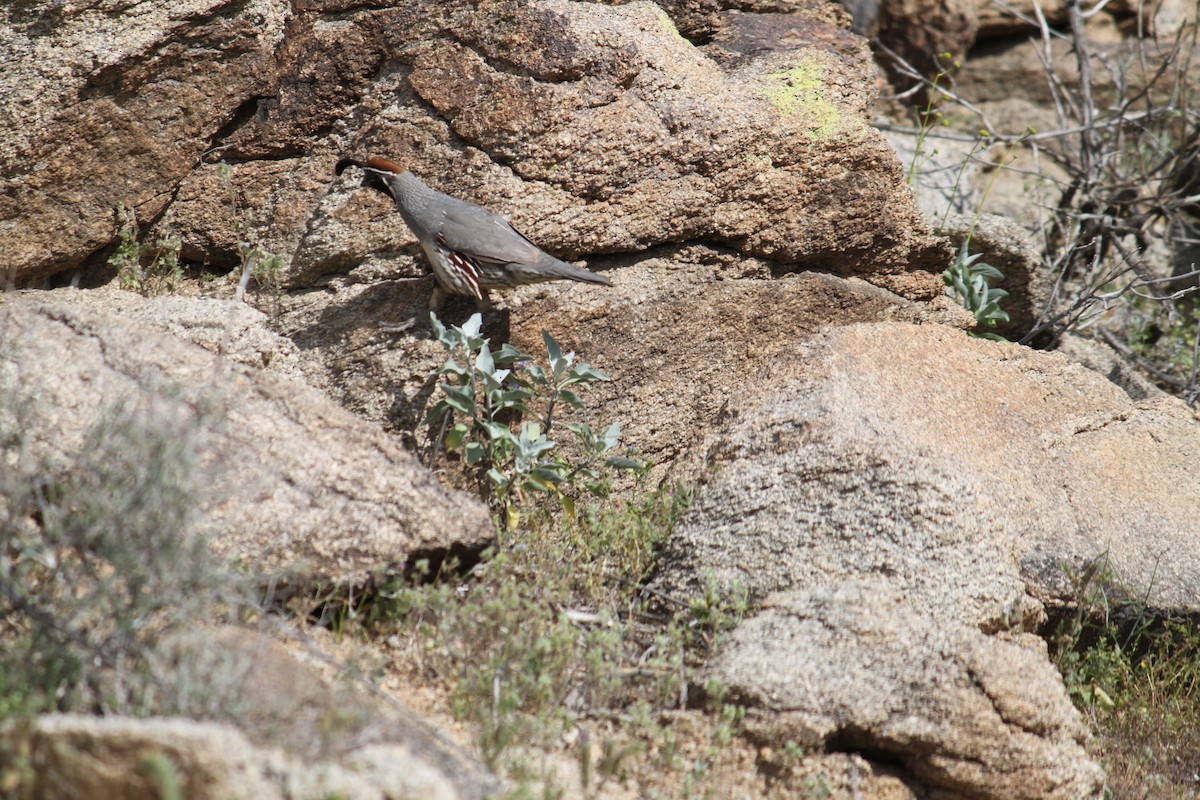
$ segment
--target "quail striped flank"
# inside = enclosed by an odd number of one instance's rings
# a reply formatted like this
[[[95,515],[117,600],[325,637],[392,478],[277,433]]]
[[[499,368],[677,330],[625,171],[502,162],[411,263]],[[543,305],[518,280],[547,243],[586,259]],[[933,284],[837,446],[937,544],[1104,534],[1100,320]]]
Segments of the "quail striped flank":
[[[545,281],[568,280],[605,285],[610,283],[607,277],[574,266],[545,253],[512,227],[506,219],[481,207],[452,197],[430,188],[404,168],[386,159],[372,156],[364,163],[349,159],[339,160],[335,169],[337,176],[352,165],[365,171],[363,183],[391,196],[404,220],[416,236],[430,261],[438,284],[430,301],[431,309],[440,309],[446,293],[473,297],[482,308],[487,306],[487,290]]]

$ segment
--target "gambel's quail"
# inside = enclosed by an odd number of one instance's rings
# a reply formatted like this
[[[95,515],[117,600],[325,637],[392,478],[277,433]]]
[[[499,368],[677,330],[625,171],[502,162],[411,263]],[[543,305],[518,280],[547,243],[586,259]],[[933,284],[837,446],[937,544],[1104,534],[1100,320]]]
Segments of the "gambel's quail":
[[[431,308],[440,309],[446,293],[473,297],[482,307],[487,305],[487,289],[563,279],[606,285],[610,283],[608,278],[559,260],[544,252],[513,228],[506,219],[483,208],[436,191],[399,165],[380,157],[370,157],[365,164],[351,159],[339,159],[335,169],[337,176],[352,165],[365,171],[363,183],[391,196],[405,222],[418,239],[429,259],[440,288],[436,288],[430,302]]]

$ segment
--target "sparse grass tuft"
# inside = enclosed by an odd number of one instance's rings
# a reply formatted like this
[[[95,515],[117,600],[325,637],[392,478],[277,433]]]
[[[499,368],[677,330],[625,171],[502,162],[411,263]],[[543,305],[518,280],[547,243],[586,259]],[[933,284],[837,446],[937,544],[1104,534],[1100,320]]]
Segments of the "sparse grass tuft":
[[[548,742],[568,730],[580,712],[617,703],[628,679],[646,685],[655,696],[673,696],[677,672],[673,665],[665,667],[654,657],[640,669],[629,666],[639,658],[637,635],[640,631],[636,601],[637,587],[648,569],[653,548],[664,537],[682,506],[679,493],[657,491],[615,508],[594,509],[560,526],[547,514],[534,515],[461,583],[442,581],[426,586],[396,586],[379,600],[372,619],[389,623],[419,651],[430,656],[425,665],[438,677],[451,680],[454,713],[480,725],[481,749],[490,765],[514,743]],[[682,633],[674,630],[670,648],[682,646]]]
[[[233,224],[238,240],[239,267],[237,271],[238,281],[237,296],[239,300],[243,298],[252,279],[259,294],[265,290],[272,299],[276,313],[279,299],[282,294],[282,278],[287,262],[286,257],[265,248],[257,240],[257,230],[261,222],[253,210],[245,207],[234,184],[232,167],[222,160],[218,166],[218,181],[226,192]]]
[[[135,210],[121,203],[116,208],[118,235],[116,248],[108,259],[109,265],[117,268],[117,278],[122,287],[147,296],[152,296],[177,291],[184,277],[179,261],[180,240],[171,236],[144,242],[139,241],[139,227]]]
[[[453,714],[477,727],[479,749],[488,765],[525,787],[514,796],[531,796],[533,783],[550,792],[554,784],[545,772],[524,762],[531,748],[552,748],[574,738],[583,790],[593,795],[646,757],[642,747],[623,737],[588,740],[588,720],[641,719],[628,727],[664,734],[652,721],[658,710],[673,708],[686,701],[691,674],[722,626],[729,627],[737,617],[714,592],[699,614],[680,601],[672,614],[653,611],[640,587],[654,565],[654,553],[692,497],[689,488],[680,486],[635,491],[631,500],[597,499],[573,517],[535,509],[521,516],[521,524],[465,576],[446,565],[425,584],[396,579],[357,608],[352,615],[372,637],[393,637],[407,653],[410,666],[424,677],[439,680],[447,689]]]

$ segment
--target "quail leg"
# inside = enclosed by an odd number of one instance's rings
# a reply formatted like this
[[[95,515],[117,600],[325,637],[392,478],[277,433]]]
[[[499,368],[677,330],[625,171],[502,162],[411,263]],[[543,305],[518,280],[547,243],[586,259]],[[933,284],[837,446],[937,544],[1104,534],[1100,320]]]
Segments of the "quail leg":
[[[442,312],[447,296],[447,295],[440,285],[435,282],[434,287],[431,293],[429,301],[429,310],[435,312]]]

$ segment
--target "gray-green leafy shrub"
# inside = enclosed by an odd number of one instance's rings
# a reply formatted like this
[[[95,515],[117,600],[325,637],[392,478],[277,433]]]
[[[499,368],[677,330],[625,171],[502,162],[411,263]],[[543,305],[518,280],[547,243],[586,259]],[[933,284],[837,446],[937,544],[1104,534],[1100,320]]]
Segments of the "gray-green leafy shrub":
[[[995,328],[1000,323],[1009,321],[1009,314],[1000,308],[999,302],[1009,295],[1007,291],[991,286],[991,280],[1003,280],[1003,274],[996,268],[986,263],[977,262],[982,254],[970,254],[968,241],[964,241],[953,264],[943,274],[944,283],[952,289],[957,300],[973,314],[980,325],[989,328]],[[1001,339],[997,334],[984,332],[983,337]]]
[[[104,410],[76,455],[52,460],[36,455],[26,433],[34,427],[29,415],[33,403],[0,386],[0,608],[0,718],[56,709],[123,713],[210,713],[236,701],[235,681],[220,668],[198,676],[180,668],[208,657],[180,644],[177,635],[216,615],[247,607],[250,595],[241,580],[214,559],[198,526],[198,490],[204,483],[194,447],[194,421],[165,419],[162,415],[119,408]]]
[[[618,455],[620,426],[616,422],[598,430],[585,423],[560,422],[555,415],[562,405],[583,408],[578,392],[611,378],[585,363],[576,363],[574,352],[563,353],[557,342],[543,330],[549,368],[544,368],[507,343],[493,352],[488,339],[481,335],[482,315],[474,314],[461,326],[446,327],[431,313],[433,332],[450,357],[436,373],[443,396],[430,410],[426,420],[448,452],[459,454],[465,463],[486,477],[486,492],[506,513],[511,528],[518,505],[531,493],[555,495],[569,512],[574,512],[574,499],[562,490],[580,483],[598,493],[604,468],[638,469],[637,461]],[[574,435],[577,457],[565,458],[551,435],[556,425]]]

